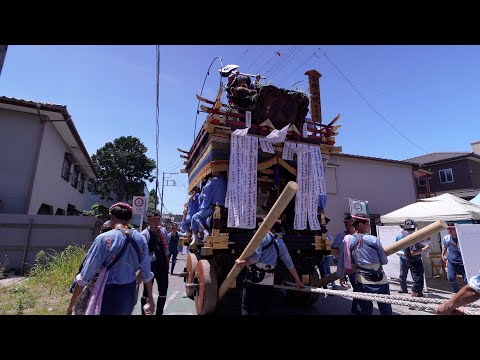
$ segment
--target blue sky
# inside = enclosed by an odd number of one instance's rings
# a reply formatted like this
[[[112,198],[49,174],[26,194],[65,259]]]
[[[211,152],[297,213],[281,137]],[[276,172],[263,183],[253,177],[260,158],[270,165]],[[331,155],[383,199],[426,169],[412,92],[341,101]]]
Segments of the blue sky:
[[[224,65],[237,63],[243,72],[264,74],[274,85],[288,88],[298,81],[294,88],[308,89],[305,71],[315,69],[321,73],[320,88],[323,121],[328,122],[339,113],[341,126],[336,145],[341,146],[345,153],[401,160],[430,152],[453,151],[470,151],[470,143],[480,140],[479,114],[480,46],[338,45],[241,45],[183,46],[161,45],[160,50],[160,104],[159,171],[179,172],[183,162],[176,148],[189,149],[192,143],[197,103],[195,94],[200,93],[207,69],[216,56],[221,56]],[[11,46],[8,50],[0,80],[0,95],[43,102],[66,105],[89,153],[93,154],[106,143],[119,137],[131,135],[139,138],[148,149],[147,155],[155,160],[156,46]],[[165,188],[165,205],[168,211],[180,213],[187,198],[187,175],[172,175],[178,186]],[[203,96],[212,99],[218,90],[220,61],[215,61],[206,80]],[[333,63],[380,115],[371,108],[337,70]],[[410,142],[393,130],[381,116],[396,127]],[[197,131],[205,117],[205,113],[199,113]]]

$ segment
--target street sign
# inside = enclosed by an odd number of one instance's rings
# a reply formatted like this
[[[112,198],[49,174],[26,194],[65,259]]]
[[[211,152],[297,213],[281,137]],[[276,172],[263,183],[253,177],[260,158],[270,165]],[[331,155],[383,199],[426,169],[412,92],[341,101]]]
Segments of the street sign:
[[[133,214],[139,214],[143,215],[145,213],[146,209],[146,196],[134,196],[133,199]]]
[[[349,201],[350,213],[353,215],[357,213],[363,213],[368,215],[369,214],[368,209],[368,201],[357,200],[349,199]]]

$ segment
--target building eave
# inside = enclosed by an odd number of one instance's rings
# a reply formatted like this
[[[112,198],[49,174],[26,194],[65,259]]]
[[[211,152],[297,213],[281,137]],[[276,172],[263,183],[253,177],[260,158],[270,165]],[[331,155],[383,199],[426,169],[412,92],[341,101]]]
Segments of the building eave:
[[[77,130],[69,113],[64,105],[51,104],[0,96],[0,108],[16,111],[37,114],[40,110],[40,114],[45,116],[50,120],[65,142],[78,162],[84,169],[88,178],[97,178],[98,174],[93,163]]]

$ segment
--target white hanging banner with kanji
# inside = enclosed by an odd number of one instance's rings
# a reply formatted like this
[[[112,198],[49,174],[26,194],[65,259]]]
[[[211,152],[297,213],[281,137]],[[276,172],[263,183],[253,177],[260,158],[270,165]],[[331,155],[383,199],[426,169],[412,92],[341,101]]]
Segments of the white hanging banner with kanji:
[[[251,136],[247,136],[247,131],[241,131],[232,133],[231,140],[229,167],[229,175],[227,187],[226,206],[228,210],[227,226],[239,228],[252,229],[256,227],[257,178],[258,146],[258,138]]]
[[[297,181],[299,188],[296,195],[295,204],[295,212],[294,229],[299,230],[305,230],[307,227],[307,218],[311,230],[318,230],[321,228],[318,219],[318,200],[320,195],[326,195],[325,176],[321,153],[319,147],[300,144],[296,147],[297,156]]]
[[[289,142],[285,142],[284,145],[282,156],[282,159],[287,160],[293,160],[293,158],[296,147],[297,144]]]

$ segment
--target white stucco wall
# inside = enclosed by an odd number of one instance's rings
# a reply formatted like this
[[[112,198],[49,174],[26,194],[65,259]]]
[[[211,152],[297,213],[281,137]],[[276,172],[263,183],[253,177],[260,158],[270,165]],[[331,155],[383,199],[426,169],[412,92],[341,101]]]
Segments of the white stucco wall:
[[[36,214],[43,203],[53,206],[53,215],[59,207],[66,212],[68,204],[72,204],[80,211],[84,209],[84,195],[76,188],[71,185],[70,178],[68,182],[61,176],[65,153],[70,151],[60,135],[51,122],[47,122],[45,127],[44,136],[40,152],[39,160],[35,182],[33,187],[30,206],[27,214]],[[73,165],[70,172],[73,173]]]
[[[344,230],[343,220],[345,213],[349,213],[349,203],[347,199],[367,200],[370,214],[378,214],[382,215],[412,203],[416,202],[416,197],[412,166],[384,161],[378,161],[334,155],[329,158],[329,165],[339,165],[334,167],[327,167],[326,178],[327,193],[328,197],[325,215],[331,220],[327,226],[328,234],[332,237]]]
[[[37,114],[30,114],[4,109],[0,109],[0,198],[1,202],[0,209],[0,213],[13,213],[20,214],[25,212],[26,199],[33,171],[33,165],[40,127],[40,122]]]

